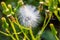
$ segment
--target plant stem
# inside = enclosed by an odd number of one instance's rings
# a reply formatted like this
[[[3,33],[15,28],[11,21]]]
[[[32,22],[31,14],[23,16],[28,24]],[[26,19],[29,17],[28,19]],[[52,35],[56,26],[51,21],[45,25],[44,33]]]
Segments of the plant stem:
[[[23,40],[26,40],[26,37],[24,37]]]
[[[22,27],[21,29],[22,25],[21,27],[19,23],[17,23],[17,24],[25,36],[28,40],[29,40],[29,39],[25,33],[24,34]]]
[[[18,21],[17,16],[16,19],[17,23],[14,24],[17,24],[19,26],[19,30],[20,28],[26,38],[29,40],[30,40],[24,32],[22,27],[24,27],[20,25]]]
[[[12,23],[10,19],[9,18],[10,23],[15,35],[17,40],[19,40],[17,33],[16,35],[16,30],[14,26],[13,21]]]
[[[53,13],[51,13],[47,22],[45,21],[43,21],[47,23],[46,24],[44,23],[42,28],[38,35],[37,37],[36,35],[36,39],[39,39],[40,37],[40,40],[41,40],[41,35],[42,35],[49,22],[51,18],[52,14]],[[46,20],[46,19],[45,18],[45,20]]]
[[[17,33],[15,34],[21,34],[23,32],[19,32]],[[15,33],[12,34],[13,36],[14,34]]]
[[[10,36],[13,40],[17,40],[10,34],[5,33],[1,31],[0,31],[0,33],[5,34],[3,35]]]
[[[59,39],[55,34],[56,40],[60,40]]]
[[[10,34],[10,36],[13,40],[17,40],[13,37],[14,36]]]
[[[60,21],[60,16],[58,14],[58,10],[55,10],[54,13],[58,20]]]
[[[0,33],[4,34],[4,35],[8,36],[10,35],[4,32],[0,31]]]
[[[9,32],[8,28],[6,28],[7,33],[9,33],[9,35],[13,40],[17,40],[12,36],[14,35],[11,35],[10,30]]]
[[[32,40],[35,40],[32,30],[31,26],[29,32],[30,30],[30,34],[32,38]]]

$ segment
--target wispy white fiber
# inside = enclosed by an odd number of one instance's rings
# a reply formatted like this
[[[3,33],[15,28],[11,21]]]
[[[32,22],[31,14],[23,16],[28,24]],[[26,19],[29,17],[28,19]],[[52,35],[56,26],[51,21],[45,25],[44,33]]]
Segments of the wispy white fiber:
[[[20,21],[21,25],[28,27],[32,26],[30,27],[36,27],[38,24],[40,19],[40,15],[38,10],[37,10],[35,6],[29,5],[25,5],[19,8],[21,9],[19,9],[18,13],[19,11],[18,15],[19,23]]]

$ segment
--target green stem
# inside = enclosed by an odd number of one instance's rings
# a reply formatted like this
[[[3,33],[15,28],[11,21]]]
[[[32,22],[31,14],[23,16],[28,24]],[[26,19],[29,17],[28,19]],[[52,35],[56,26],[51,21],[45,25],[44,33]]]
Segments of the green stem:
[[[17,16],[16,19],[17,23],[14,24],[17,24],[19,26],[19,30],[20,28],[26,38],[29,40],[30,40],[24,32],[22,27],[24,27],[20,25],[18,21]]]
[[[25,33],[24,34],[22,27],[21,29],[22,25],[21,27],[19,23],[17,23],[17,24],[25,36],[28,40],[29,40],[29,39]]]
[[[5,33],[1,31],[0,31],[0,33],[5,34],[3,35],[10,36],[13,40],[17,40],[10,34]]]
[[[14,35],[11,35],[10,31],[6,28],[7,33],[9,33],[9,35],[13,40],[17,40],[12,36]]]
[[[17,40],[12,36],[14,35],[9,34],[12,39],[15,40]]]
[[[13,23],[12,23],[10,19],[9,20],[11,24],[11,26],[13,30],[17,40],[19,40],[19,38],[17,34],[16,35],[16,30]]]
[[[24,37],[23,40],[26,40],[26,37]]]
[[[46,24],[47,17],[47,13],[44,21],[43,26]]]
[[[49,22],[51,18],[52,14],[53,13],[51,13],[48,20],[46,24],[44,23],[42,28],[40,32],[39,31],[39,35],[35,38],[38,39],[40,38],[40,40],[41,40],[41,35],[42,35]],[[46,20],[46,19],[45,18],[45,20]],[[45,21],[44,20],[44,22],[45,22]]]
[[[30,28],[29,32],[30,30],[30,34],[32,38],[32,40],[35,40],[31,27]]]
[[[60,40],[59,39],[55,34],[56,40]]]
[[[8,36],[10,35],[4,32],[0,31],[0,33],[4,34],[4,35]]]
[[[58,14],[58,10],[55,10],[54,13],[58,20],[60,21],[60,16]]]
[[[17,33],[15,34],[21,34],[23,32],[19,32]],[[11,34],[14,35],[15,33]]]

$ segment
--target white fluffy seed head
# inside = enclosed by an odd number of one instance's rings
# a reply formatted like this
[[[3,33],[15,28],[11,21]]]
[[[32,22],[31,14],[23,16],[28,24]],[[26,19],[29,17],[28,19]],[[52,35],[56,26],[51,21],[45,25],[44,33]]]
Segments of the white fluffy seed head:
[[[20,6],[18,13],[18,17],[19,21],[21,24],[22,25],[28,27],[32,26],[30,27],[36,27],[38,24],[41,18],[41,17],[38,10],[36,10],[36,7],[31,5],[25,5],[21,7]]]

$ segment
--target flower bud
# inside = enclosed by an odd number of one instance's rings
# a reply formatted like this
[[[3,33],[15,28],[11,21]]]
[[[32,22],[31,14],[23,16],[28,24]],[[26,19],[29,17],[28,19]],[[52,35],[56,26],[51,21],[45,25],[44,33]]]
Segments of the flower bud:
[[[3,8],[3,12],[6,16],[7,15],[9,14],[9,10],[6,5],[5,2],[1,2],[1,4]]]
[[[39,7],[38,7],[41,12],[43,10],[43,6],[44,2],[40,2],[40,3]]]
[[[15,13],[19,7],[25,4],[23,2],[22,0],[19,0],[17,6],[14,10]]]
[[[8,6],[8,7],[10,11],[12,11],[12,7],[9,3]]]
[[[23,5],[24,4],[22,0],[19,0],[18,3],[19,5]]]
[[[8,8],[7,7],[5,3],[6,2],[1,2],[1,4],[4,10]]]
[[[1,18],[3,19],[1,19],[3,24],[2,25],[3,28],[5,29],[9,27],[9,25],[4,17]]]
[[[52,32],[55,36],[57,33],[57,32],[53,24],[51,22],[50,27]]]
[[[12,16],[14,13],[12,10],[12,7],[9,3],[8,5],[9,11]]]
[[[49,10],[45,10],[45,14],[48,19],[50,12]]]

